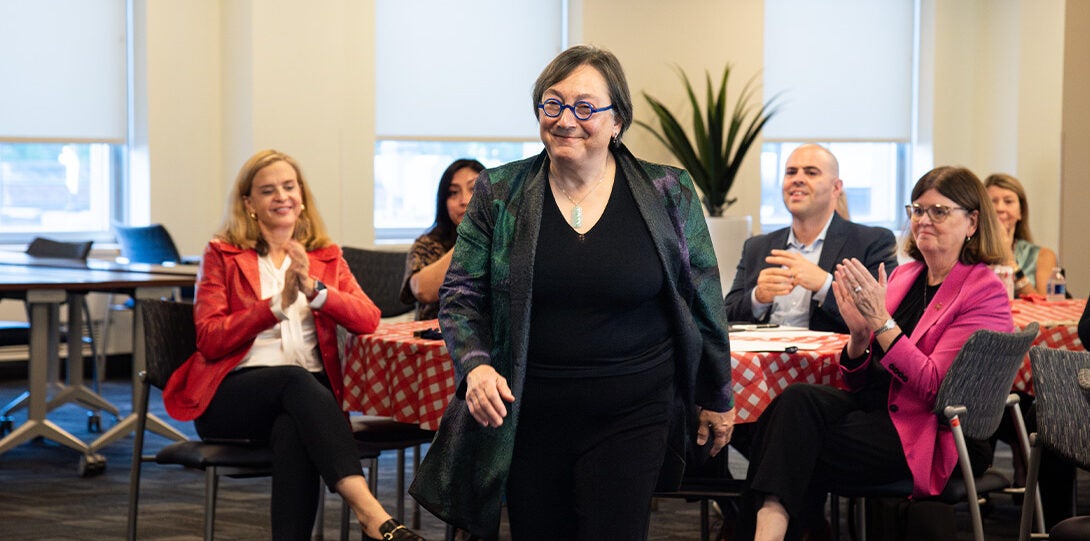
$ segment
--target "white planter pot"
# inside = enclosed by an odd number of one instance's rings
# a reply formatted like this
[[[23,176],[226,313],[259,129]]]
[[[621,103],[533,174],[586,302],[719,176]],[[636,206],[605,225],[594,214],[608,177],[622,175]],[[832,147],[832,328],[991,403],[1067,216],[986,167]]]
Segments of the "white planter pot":
[[[724,216],[722,217],[707,217],[707,222],[711,238],[716,255],[721,276],[721,282],[724,296],[728,292],[733,282],[736,269],[741,257],[744,242],[752,235],[752,216]]]

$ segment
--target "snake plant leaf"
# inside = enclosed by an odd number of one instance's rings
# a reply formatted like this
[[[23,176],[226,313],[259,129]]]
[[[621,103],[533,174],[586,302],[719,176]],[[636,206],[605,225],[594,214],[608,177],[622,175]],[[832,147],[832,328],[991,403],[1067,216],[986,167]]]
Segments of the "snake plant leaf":
[[[728,114],[728,86],[732,65],[727,64],[718,80],[718,85],[714,84],[710,73],[705,71],[704,103],[700,102],[688,76],[680,68],[675,66],[692,110],[689,131],[678,121],[678,117],[659,100],[646,93],[642,93],[653,111],[657,125],[636,120],[637,124],[652,133],[674,156],[690,174],[702,195],[702,201],[709,215],[720,216],[737,198],[727,198],[743,161],[766,124],[778,112],[778,94],[762,104],[754,105],[757,94],[756,75],[745,84]]]

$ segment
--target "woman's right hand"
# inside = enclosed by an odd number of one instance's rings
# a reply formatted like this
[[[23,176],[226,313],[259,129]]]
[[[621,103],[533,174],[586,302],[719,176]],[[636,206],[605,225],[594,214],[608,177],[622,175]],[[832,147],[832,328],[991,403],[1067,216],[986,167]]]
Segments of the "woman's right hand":
[[[508,412],[504,402],[513,402],[515,398],[505,378],[499,375],[491,365],[483,364],[470,371],[466,378],[467,382],[466,401],[471,414],[477,422],[486,427],[500,427]]]

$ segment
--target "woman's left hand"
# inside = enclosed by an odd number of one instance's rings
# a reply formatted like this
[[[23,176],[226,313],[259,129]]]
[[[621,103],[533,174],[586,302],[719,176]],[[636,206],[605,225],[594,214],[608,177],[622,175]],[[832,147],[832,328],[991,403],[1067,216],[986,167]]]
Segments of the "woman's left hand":
[[[733,409],[726,412],[717,412],[701,408],[699,415],[699,424],[696,443],[701,446],[708,442],[709,432],[714,436],[713,443],[709,456],[716,456],[730,441],[735,421],[735,413]]]
[[[887,277],[882,263],[879,267],[879,279],[875,280],[864,265],[858,259],[852,258],[837,265],[834,275],[833,289],[841,315],[853,336],[849,346],[849,354],[858,353],[853,350],[865,349],[873,330],[881,326],[890,316],[885,307],[885,300],[887,285]]]
[[[287,253],[292,262],[288,270],[285,279],[286,282],[295,280],[298,291],[304,294],[308,299],[313,297],[315,284],[313,279],[309,275],[309,259],[304,247],[298,241],[292,240],[286,244]],[[294,301],[294,297],[290,300]]]

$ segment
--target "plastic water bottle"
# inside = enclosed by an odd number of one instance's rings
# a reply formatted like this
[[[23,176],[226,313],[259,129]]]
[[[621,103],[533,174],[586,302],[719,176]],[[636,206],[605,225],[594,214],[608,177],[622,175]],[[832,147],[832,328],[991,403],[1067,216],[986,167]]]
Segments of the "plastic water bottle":
[[[1066,280],[1060,267],[1054,267],[1051,273],[1047,284],[1046,297],[1047,301],[1052,302],[1058,302],[1066,300]]]

